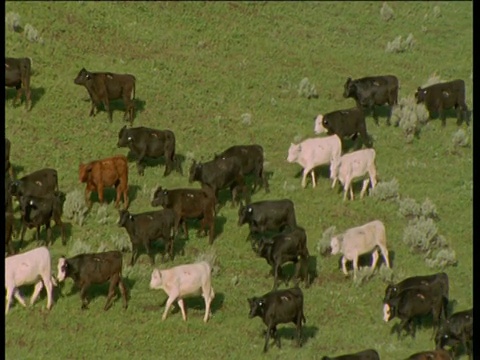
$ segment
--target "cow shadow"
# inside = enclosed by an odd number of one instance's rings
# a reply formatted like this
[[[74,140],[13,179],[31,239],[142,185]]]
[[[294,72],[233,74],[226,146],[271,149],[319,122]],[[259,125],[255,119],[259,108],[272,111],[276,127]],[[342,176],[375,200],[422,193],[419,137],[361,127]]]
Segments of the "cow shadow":
[[[40,100],[44,95],[46,91],[44,91],[46,90],[42,87],[35,88],[31,87],[31,99],[32,103],[31,105],[31,109],[35,108],[34,107]]]
[[[227,188],[221,189],[218,191],[218,195],[216,207],[216,211],[217,213],[223,208],[227,206],[233,209],[232,195],[230,190],[227,186]],[[240,200],[244,202],[245,203],[247,202],[245,198],[244,194],[241,194],[237,195],[237,201],[235,208],[239,208],[239,204],[238,204]],[[247,188],[248,194],[248,198],[252,199],[251,198],[251,196],[250,189]]]
[[[112,118],[114,117],[116,112],[122,112],[122,119],[126,109],[123,99],[116,99],[114,100],[110,100],[109,103],[110,110],[112,113]],[[133,121],[135,120],[136,114],[144,111],[146,102],[147,101],[136,98],[132,101],[134,101],[134,110]],[[106,112],[103,102],[102,102],[97,106],[98,112]],[[84,102],[92,103],[89,97],[83,99]]]
[[[111,203],[114,204],[116,199],[116,191],[114,187],[105,187],[104,190],[104,203],[109,204]],[[128,187],[128,193],[129,203],[135,200],[139,191],[141,191],[141,187],[139,185],[135,185],[129,184]],[[93,204],[99,202],[98,192],[91,192],[90,199]],[[120,200],[120,208],[124,207],[123,206],[123,194]]]
[[[45,92],[45,88],[41,87],[30,87],[31,95],[31,104],[30,111],[34,107],[39,100],[44,96]],[[18,91],[14,88],[6,88],[6,101],[9,102],[13,102],[16,96],[17,92]],[[20,102],[14,107],[18,107],[25,106],[24,104],[26,100],[26,98],[24,94],[21,95]]]
[[[373,111],[367,108],[363,110],[365,117],[371,117],[374,121],[375,126],[380,126],[380,122],[383,122],[386,126],[387,124],[387,120],[391,112],[391,108],[390,106],[385,104],[386,105],[375,105],[375,112],[377,116],[377,120],[374,119],[373,115]]]
[[[277,335],[280,339],[292,339],[294,346],[296,346],[296,327],[288,326],[288,324],[284,324],[287,326],[278,326]],[[302,326],[301,338],[301,342],[302,346],[309,342],[309,341],[315,337],[319,330],[318,326],[306,326]],[[263,331],[263,336],[265,336],[265,331]]]
[[[39,236],[39,240],[36,240],[36,229],[34,228],[26,230],[23,242],[21,244],[20,240],[22,228],[22,222],[20,218],[18,221],[15,221],[13,233],[17,235],[16,236],[17,241],[12,240],[12,244],[14,248],[15,253],[19,253],[22,248],[24,248],[30,244],[36,243],[39,246],[46,246],[47,236],[47,231],[44,225],[41,226]],[[62,242],[61,228],[58,224],[57,226],[53,220],[51,223],[51,229],[50,246]],[[62,221],[64,227],[66,244],[67,244],[72,235],[72,229],[73,227],[71,223]]]
[[[224,227],[227,221],[226,217],[218,215],[215,218],[215,239],[224,232]]]
[[[193,309],[198,310],[202,312],[205,311],[205,302],[201,294],[196,296],[192,296],[184,298],[185,311],[187,315],[187,321],[189,316],[188,314],[189,310]],[[223,307],[225,296],[223,293],[216,293],[211,303],[210,307],[212,315],[213,315]],[[175,301],[173,305],[173,309],[170,314],[175,314],[180,312],[180,309],[176,301]],[[163,309],[165,306],[168,299],[168,295],[160,305]],[[202,316],[203,319],[204,312]]]
[[[144,171],[147,171],[147,168],[154,167],[158,167],[161,169],[162,177],[165,170],[166,163],[165,156],[161,156],[157,158],[147,157],[143,158],[141,163],[144,168]],[[175,154],[175,159],[174,168],[172,172],[175,171],[183,176],[183,165],[185,161],[185,156],[180,154]],[[130,150],[127,155],[127,160],[130,162],[137,162],[137,156]],[[138,173],[138,167],[136,167],[135,172]]]
[[[360,255],[358,259],[358,268],[366,267],[370,267],[372,263],[372,252]],[[375,269],[379,269],[382,264],[386,266],[385,261],[379,249],[379,257]],[[395,257],[395,251],[389,251],[389,256],[388,254],[389,261],[391,268],[393,268]],[[353,271],[353,261],[347,261],[346,266],[347,271]],[[342,256],[338,260],[338,269],[342,268],[341,260]]]

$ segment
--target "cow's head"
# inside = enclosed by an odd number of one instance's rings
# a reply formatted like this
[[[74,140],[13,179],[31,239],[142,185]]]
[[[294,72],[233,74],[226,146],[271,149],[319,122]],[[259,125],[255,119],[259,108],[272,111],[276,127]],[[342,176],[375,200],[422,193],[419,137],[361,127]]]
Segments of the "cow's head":
[[[151,276],[150,287],[152,289],[161,289],[163,285],[163,281],[161,271],[158,269],[154,269]]]
[[[203,164],[199,162],[198,164],[194,159],[193,161],[189,171],[189,183],[193,183],[195,181],[200,181],[202,173]]]
[[[240,206],[238,212],[238,226],[240,226],[244,224],[249,223],[253,213],[253,209],[250,205],[244,206],[242,202],[240,202]]]
[[[58,261],[57,270],[57,281],[60,282],[64,281],[67,276],[68,276],[69,268],[69,264],[67,260],[64,256],[61,256]]]
[[[256,316],[262,317],[265,312],[265,300],[263,297],[257,298],[258,297],[254,297],[246,299],[248,302],[250,307],[249,318],[253,318]]]
[[[79,166],[79,181],[82,183],[87,182],[88,179],[93,166],[93,164],[91,163],[86,164],[80,163]]]
[[[344,91],[343,96],[344,98],[355,97],[356,93],[356,85],[354,80],[353,80],[349,77],[344,85]]]
[[[385,303],[389,300],[395,297],[398,293],[398,287],[394,284],[389,284],[386,289],[385,292],[385,294],[383,302]]]
[[[343,235],[338,235],[333,237],[332,236],[330,245],[331,249],[331,254],[333,255],[338,254],[341,250],[343,239]]]
[[[417,100],[417,104],[421,103],[425,101],[426,93],[427,95],[427,90],[420,87],[418,87],[416,92],[415,95],[415,99]]]
[[[23,192],[21,190],[21,180],[17,180],[10,183],[9,190],[10,195],[15,196],[17,197],[22,196]]]
[[[126,127],[126,125],[124,125],[120,130],[118,136],[118,137],[117,147],[128,147],[129,143],[133,142],[133,138]]]
[[[291,143],[288,151],[287,162],[291,163],[296,162],[302,150],[301,144],[295,144]]]
[[[384,304],[383,311],[383,320],[386,322],[388,322],[393,319],[396,315],[396,306],[392,305],[392,304],[387,302],[387,303]]]
[[[314,118],[314,132],[315,134],[319,134],[327,132],[327,130],[323,125],[323,118],[324,118],[322,114],[319,114],[318,116]]]
[[[74,83],[78,85],[86,85],[87,81],[91,79],[92,77],[92,73],[88,72],[85,68],[82,68],[75,79],[74,78]]]
[[[160,187],[159,187],[155,190],[152,201],[151,202],[151,206],[155,207],[162,206],[164,207],[168,205],[168,193],[169,193],[167,189],[162,189],[161,185]]]
[[[126,210],[122,209],[123,210],[119,210],[119,218],[118,223],[117,223],[119,227],[125,227],[127,221],[133,221],[134,218],[133,217],[129,212],[130,211]]]

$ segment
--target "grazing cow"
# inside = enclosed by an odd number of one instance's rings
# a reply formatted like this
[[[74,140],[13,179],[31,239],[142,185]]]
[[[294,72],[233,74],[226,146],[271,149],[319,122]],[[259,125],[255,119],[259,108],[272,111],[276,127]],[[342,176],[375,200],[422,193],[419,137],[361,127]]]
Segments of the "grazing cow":
[[[468,356],[469,360],[473,359],[473,307],[471,309],[454,313],[440,325],[435,337],[436,349],[442,349],[446,346],[451,346],[451,349],[455,355],[458,349],[458,345],[462,345]]]
[[[229,157],[227,158],[221,158],[203,163],[197,163],[194,159],[189,172],[189,183],[196,181],[200,182],[203,189],[209,189],[215,194],[215,198],[218,202],[218,191],[229,186],[232,198],[232,207],[236,207],[236,200],[240,188],[244,198],[247,203],[251,200],[245,184],[245,180],[242,171],[242,165],[238,158],[234,157]]]
[[[14,174],[13,167],[11,164],[10,159],[10,155],[11,141],[10,143],[9,139],[5,138],[5,175],[8,172],[9,175],[12,180],[14,179]]]
[[[62,244],[66,246],[66,237],[64,225],[61,219],[63,211],[63,204],[65,200],[65,194],[61,192],[56,192],[53,194],[49,194],[45,197],[23,196],[20,199],[20,208],[22,216],[22,229],[20,241],[20,246],[22,245],[25,233],[27,228],[36,228],[36,240],[39,240],[40,227],[45,224],[46,230],[46,246],[52,243],[51,240],[51,220],[55,220],[55,225],[61,227]]]
[[[375,106],[380,106],[386,104],[390,105],[390,111],[387,120],[387,124],[390,125],[390,120],[392,113],[393,106],[398,104],[398,97],[399,83],[397,77],[393,75],[388,75],[384,76],[374,76],[361,78],[353,80],[349,77],[344,85],[344,89],[343,98],[353,98],[356,102],[357,107],[363,109],[371,109],[375,121],[378,126],[378,117],[375,111]]]
[[[391,299],[395,297],[402,291],[409,288],[415,288],[421,286],[438,287],[443,296],[444,300],[444,311],[443,315],[446,319],[447,315],[447,308],[449,296],[449,281],[448,276],[445,272],[435,273],[435,274],[419,276],[415,276],[407,278],[396,284],[390,283],[387,287],[385,291],[385,295],[383,301],[384,303]]]
[[[274,281],[273,290],[277,290],[278,286],[278,278],[282,276],[282,265],[289,261],[295,264],[295,282],[296,286],[302,277],[307,288],[309,287],[308,266],[309,252],[307,246],[307,235],[303,228],[298,227],[288,233],[277,234],[271,238],[264,238],[254,243],[254,250],[259,256],[264,258],[271,267],[274,275]],[[289,281],[285,281],[286,286]]]
[[[8,177],[5,177],[5,241],[6,251],[8,255],[12,255],[16,252],[13,247],[12,238],[14,227],[15,218],[14,220],[13,200],[12,195],[8,192],[10,180]]]
[[[358,267],[358,257],[363,254],[372,252],[372,261],[371,270],[374,270],[379,257],[377,246],[379,247],[386,265],[390,268],[387,246],[387,242],[385,228],[384,224],[378,219],[360,226],[349,229],[342,234],[337,235],[331,238],[331,254],[342,253],[342,269],[345,275],[348,275],[346,264],[347,261],[353,261],[354,275],[355,280]]]
[[[29,174],[17,180],[13,181],[10,185],[10,194],[18,199],[23,196],[32,196],[43,197],[54,193],[54,192],[59,190],[58,183],[58,175],[57,170],[49,168],[44,168]]]
[[[175,136],[173,132],[169,130],[160,130],[144,127],[137,127],[127,129],[125,125],[119,132],[118,137],[117,147],[128,147],[132,153],[136,154],[137,160],[137,167],[139,175],[144,175],[144,166],[141,161],[146,157],[157,158],[164,156],[166,165],[164,175],[167,176],[173,169],[176,163],[175,154]],[[178,172],[180,172],[178,166],[176,166]]]
[[[332,188],[338,179],[344,188],[344,194],[343,201],[347,200],[348,194],[350,192],[350,199],[354,200],[353,188],[352,184],[353,180],[360,177],[364,177],[360,198],[363,198],[370,182],[372,190],[377,184],[376,173],[377,175],[375,161],[376,153],[374,149],[361,149],[344,155],[337,159],[332,160],[331,168],[331,172],[334,178]],[[365,178],[366,174],[369,177]]]
[[[169,209],[165,209],[158,211],[154,211],[137,214],[131,214],[126,210],[119,210],[118,227],[124,227],[129,235],[130,240],[132,244],[132,254],[130,266],[133,266],[139,255],[138,250],[142,244],[151,260],[153,266],[155,261],[154,256],[150,249],[150,243],[161,238],[165,244],[165,252],[169,253],[169,257],[172,261],[174,257],[174,244],[173,246],[175,231],[175,214],[173,210]],[[164,254],[162,254],[162,263],[164,260]]]
[[[340,138],[351,137],[354,141],[359,134],[362,141],[367,147],[372,147],[372,142],[366,128],[365,116],[362,110],[358,108],[351,108],[349,109],[339,110],[328,113],[324,115],[320,114],[314,119],[315,123],[314,130],[315,134],[327,133],[329,135],[335,134]]]
[[[449,352],[439,349],[441,350],[426,351],[420,352],[413,354],[406,359],[407,360],[452,360],[454,359],[450,354]]]
[[[116,195],[115,208],[119,206],[120,200],[123,194],[124,209],[127,209],[129,205],[128,190],[128,165],[127,158],[122,155],[117,155],[112,157],[99,160],[92,161],[87,164],[80,163],[79,168],[79,179],[81,183],[87,183],[85,191],[85,195],[86,201],[89,207],[93,206],[90,197],[92,191],[96,191],[98,194],[99,201],[102,205],[104,201],[104,187],[115,187],[116,191]]]
[[[406,330],[407,334],[410,333],[414,339],[415,335],[415,319],[431,314],[433,318],[433,327],[434,333],[439,323],[444,304],[442,295],[439,289],[424,286],[411,288],[402,291],[395,297],[386,302],[383,309],[384,315],[384,321],[388,322],[397,317],[402,321],[397,329],[399,339],[402,330]]]
[[[255,145],[236,145],[229,148],[224,151],[219,155],[215,155],[215,159],[231,157],[237,157],[240,161],[242,165],[242,174],[245,176],[250,174],[254,174],[254,180],[252,192],[253,194],[258,186],[262,186],[267,194],[269,191],[269,186],[267,177],[264,171],[264,151],[261,145],[253,144]]]
[[[58,261],[58,271],[57,278],[59,282],[62,282],[68,277],[72,278],[76,287],[80,289],[80,295],[82,303],[81,309],[88,309],[89,302],[86,293],[91,284],[101,284],[109,281],[109,290],[107,300],[103,310],[107,311],[113,303],[115,292],[117,284],[123,298],[123,308],[127,309],[128,304],[127,299],[127,292],[124,284],[122,280],[122,253],[119,251],[108,251],[97,253],[88,253],[80,254],[70,258],[61,257]]]
[[[210,192],[199,189],[189,189],[185,188],[171,189],[162,189],[162,187],[158,187],[155,192],[151,204],[153,207],[160,206],[171,209],[175,212],[176,218],[175,228],[177,231],[181,222],[183,222],[183,227],[185,235],[188,239],[187,219],[194,218],[201,219],[201,225],[197,235],[199,237],[202,230],[206,236],[208,225],[209,239],[209,244],[212,244],[215,237],[215,197]]]
[[[130,124],[133,125],[134,113],[135,85],[136,78],[130,74],[117,74],[109,72],[89,72],[83,67],[74,80],[75,84],[84,86],[88,91],[92,104],[90,116],[95,116],[96,112],[102,102],[109,117],[109,121],[112,122],[112,113],[110,109],[110,100],[123,99],[125,107],[124,120],[128,117]]]
[[[183,320],[186,321],[187,319],[183,301],[184,297],[196,295],[200,293],[204,299],[205,303],[205,309],[204,322],[206,323],[211,316],[210,306],[215,294],[211,282],[211,265],[204,261],[195,263],[176,266],[171,268],[162,270],[158,269],[154,269],[151,276],[150,289],[163,289],[168,296],[165,309],[162,317],[162,321],[166,319],[169,310],[174,301],[177,301],[182,313]]]
[[[449,109],[453,107],[457,110],[457,124],[460,125],[463,119],[469,126],[469,117],[468,108],[465,101],[465,82],[459,79],[448,82],[434,84],[424,88],[418,87],[415,97],[417,101],[417,104],[424,103],[429,112],[429,116],[431,119],[433,113],[437,112],[442,121],[442,125],[446,126],[446,117],[445,110]]]
[[[298,144],[291,143],[288,153],[287,161],[290,163],[297,163],[303,167],[303,175],[301,184],[304,189],[306,186],[306,180],[309,173],[311,174],[313,188],[316,188],[315,173],[315,168],[321,165],[329,164],[333,161],[341,156],[341,139],[336,135],[331,135],[333,136],[307,139]],[[330,178],[333,179],[332,174],[330,174]]]
[[[350,354],[347,354],[334,357],[323,356],[320,360],[381,360],[377,351],[373,349],[368,349],[366,350]]]
[[[26,97],[25,105],[27,110],[30,110],[32,105],[31,98],[30,80],[31,74],[31,64],[32,62],[30,58],[5,58],[5,86],[10,87],[16,87],[17,93],[13,103],[14,106],[21,96],[23,92]]]
[[[39,247],[32,250],[5,258],[5,274],[6,304],[5,315],[8,314],[13,295],[25,308],[26,304],[18,288],[23,285],[36,284],[30,302],[32,306],[44,286],[46,288],[47,296],[47,309],[50,310],[53,303],[53,287],[56,283],[51,274],[51,259],[49,251],[46,247]]]
[[[270,336],[273,338],[279,349],[281,345],[280,339],[277,335],[277,325],[283,323],[288,323],[293,322],[296,326],[296,338],[298,347],[302,345],[301,336],[302,338],[302,324],[306,322],[303,310],[303,294],[300,288],[295,287],[289,289],[273,291],[267,293],[260,297],[253,297],[247,299],[250,307],[249,318],[253,318],[257,316],[261,318],[267,327],[265,334],[265,343],[263,351],[267,353],[268,349]]]
[[[282,199],[280,200],[265,200],[252,203],[245,206],[241,203],[238,213],[238,227],[248,223],[250,232],[246,240],[251,239],[254,233],[263,233],[267,231],[283,231],[287,226],[292,230],[297,227],[294,205],[292,201],[288,199]]]

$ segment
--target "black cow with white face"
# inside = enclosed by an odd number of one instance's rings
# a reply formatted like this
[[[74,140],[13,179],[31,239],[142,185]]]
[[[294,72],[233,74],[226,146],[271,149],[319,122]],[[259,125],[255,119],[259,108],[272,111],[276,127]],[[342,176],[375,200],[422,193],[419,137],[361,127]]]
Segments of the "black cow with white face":
[[[457,353],[460,344],[468,356],[470,360],[473,359],[473,308],[471,309],[458,312],[453,314],[440,325],[435,337],[436,349],[444,349],[446,345],[451,347],[453,353]]]

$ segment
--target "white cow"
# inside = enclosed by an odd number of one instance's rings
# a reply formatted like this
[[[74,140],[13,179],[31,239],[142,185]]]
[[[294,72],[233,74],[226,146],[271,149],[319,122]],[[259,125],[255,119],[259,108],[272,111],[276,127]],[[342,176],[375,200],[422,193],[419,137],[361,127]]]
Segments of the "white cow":
[[[303,167],[302,187],[306,188],[306,179],[309,173],[311,173],[312,181],[312,187],[316,187],[314,168],[321,165],[329,164],[335,159],[340,158],[341,154],[341,139],[336,135],[332,135],[330,136],[307,139],[298,144],[291,143],[288,153],[287,161],[290,163],[297,163]],[[330,174],[330,178],[333,179],[332,174]]]
[[[342,253],[342,269],[345,275],[348,275],[346,264],[347,261],[353,261],[354,275],[355,280],[358,267],[358,257],[363,254],[368,253],[373,251],[372,256],[372,261],[371,270],[373,271],[377,263],[379,256],[377,246],[379,247],[387,267],[390,267],[386,242],[386,234],[384,225],[380,220],[375,220],[364,225],[352,228],[342,234],[331,237],[331,253],[333,254]]]
[[[40,247],[21,254],[13,255],[5,258],[5,271],[6,305],[5,314],[8,314],[13,295],[26,308],[26,304],[19,291],[18,287],[35,283],[35,287],[30,302],[32,306],[44,285],[47,293],[47,309],[51,308],[53,301],[53,295],[52,293],[53,287],[56,283],[51,274],[51,259],[49,251],[46,247]]]
[[[352,186],[352,182],[354,179],[368,175],[363,181],[362,189],[360,194],[360,198],[363,198],[370,182],[372,189],[375,188],[377,182],[376,177],[376,170],[375,159],[376,153],[374,149],[362,149],[343,155],[337,160],[332,160],[330,171],[334,178],[332,187],[334,187],[338,178],[344,189],[344,194],[343,201],[347,200],[348,192],[350,192],[350,197],[352,201],[354,198]]]
[[[194,295],[201,293],[205,301],[205,311],[204,322],[207,322],[211,315],[210,308],[211,302],[215,296],[214,291],[211,285],[211,266],[206,261],[195,263],[182,265],[163,270],[158,269],[154,269],[152,273],[150,285],[150,289],[163,289],[169,297],[167,301],[165,310],[161,320],[165,320],[172,303],[176,300],[181,310],[183,319],[186,322],[186,316],[183,299],[184,297]]]

